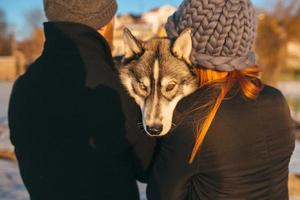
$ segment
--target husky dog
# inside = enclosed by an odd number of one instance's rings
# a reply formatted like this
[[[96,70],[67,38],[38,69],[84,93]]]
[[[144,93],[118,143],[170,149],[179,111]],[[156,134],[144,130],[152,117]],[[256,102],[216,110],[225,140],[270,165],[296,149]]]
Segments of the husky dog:
[[[142,118],[143,127],[147,134],[151,136],[162,136],[167,134],[172,128],[172,124],[173,112],[178,102],[184,97],[195,91],[198,87],[198,81],[191,67],[190,57],[192,46],[191,31],[188,29],[182,32],[180,36],[173,42],[166,38],[155,38],[148,41],[141,41],[135,38],[128,29],[124,29],[124,42],[126,50],[119,72],[121,81],[129,93],[140,107],[142,112]]]

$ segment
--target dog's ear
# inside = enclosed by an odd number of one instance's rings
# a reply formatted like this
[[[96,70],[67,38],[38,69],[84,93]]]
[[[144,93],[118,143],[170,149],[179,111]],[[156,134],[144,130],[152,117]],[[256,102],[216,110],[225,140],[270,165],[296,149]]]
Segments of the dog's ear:
[[[192,51],[192,46],[191,29],[189,28],[181,32],[181,33],[177,39],[175,41],[172,48],[172,53],[177,57],[184,60],[189,64],[191,64],[190,57],[190,55]]]
[[[123,37],[125,48],[125,53],[124,57],[127,58],[129,58],[135,55],[142,53],[142,46],[141,41],[140,41],[134,37],[132,33],[131,33],[129,29],[125,28],[124,30]]]

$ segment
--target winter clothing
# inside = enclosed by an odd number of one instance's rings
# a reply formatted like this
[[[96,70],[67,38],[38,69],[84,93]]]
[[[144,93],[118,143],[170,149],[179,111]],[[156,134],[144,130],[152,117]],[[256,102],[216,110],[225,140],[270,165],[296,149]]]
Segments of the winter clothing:
[[[179,103],[176,112],[177,116],[197,108],[194,112],[188,114],[180,125],[176,122],[178,127],[169,135],[159,141],[160,145],[157,156],[154,161],[154,165],[147,191],[148,200],[181,200],[185,199],[192,200],[236,200],[240,199],[255,200],[281,200],[288,199],[288,190],[287,185],[289,160],[294,148],[295,138],[291,131],[292,123],[288,106],[282,94],[277,90],[266,85],[257,100],[253,101],[246,100],[240,93],[232,98],[233,90],[229,98],[223,101],[201,147],[194,161],[190,166],[188,162],[195,140],[195,127],[203,113],[203,109],[199,109],[199,102],[203,101],[203,91],[199,90]]]
[[[119,81],[109,47],[104,38],[93,29],[87,26],[75,23],[56,23],[50,22],[45,24],[45,32],[46,40],[43,53],[29,68],[27,72],[16,81],[11,97],[9,109],[9,124],[11,132],[11,140],[15,147],[23,180],[30,194],[32,200],[94,200],[105,199],[109,200],[130,199],[140,199],[135,179],[139,172],[144,172],[142,166],[148,166],[151,156],[147,154],[154,146],[154,141],[141,134],[136,125],[140,118],[140,113],[139,109],[123,89]]]
[[[117,8],[117,4],[115,0],[67,0],[44,0],[44,9],[47,17],[49,21],[75,22],[87,25],[97,30],[105,25],[112,19],[116,12]]]
[[[253,52],[253,46],[255,39],[256,26],[254,9],[249,0],[230,0],[226,1],[222,0],[184,0],[176,12],[171,16],[170,16],[166,25],[166,29],[168,36],[172,39],[177,38],[182,31],[187,28],[191,28],[192,32],[193,49],[190,58],[192,63],[197,67],[202,67],[222,71],[227,71],[240,70],[255,65],[255,55]]]

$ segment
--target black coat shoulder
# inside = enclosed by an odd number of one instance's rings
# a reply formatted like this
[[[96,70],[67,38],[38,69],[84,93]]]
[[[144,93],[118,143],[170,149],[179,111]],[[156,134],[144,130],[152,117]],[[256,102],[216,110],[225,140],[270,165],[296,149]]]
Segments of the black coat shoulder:
[[[284,96],[280,90],[274,87],[268,85],[264,85],[264,87],[260,94],[259,98],[264,98],[269,99],[278,100],[278,102],[283,102],[285,101],[285,97]]]

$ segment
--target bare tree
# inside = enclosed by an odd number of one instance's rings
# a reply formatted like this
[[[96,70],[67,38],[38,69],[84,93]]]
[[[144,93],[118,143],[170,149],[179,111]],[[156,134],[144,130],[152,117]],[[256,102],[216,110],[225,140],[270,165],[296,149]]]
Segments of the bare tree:
[[[6,20],[5,13],[1,8],[0,10],[0,56],[7,56],[11,54],[10,38],[7,32],[7,24]]]
[[[25,17],[27,24],[28,22],[29,27],[31,27],[33,29],[40,27],[41,27],[42,24],[44,20],[44,15],[42,10],[38,8],[33,8],[35,9],[29,10],[26,14],[25,12]]]
[[[3,38],[5,36],[6,32],[7,25],[6,24],[5,12],[1,9],[0,10],[0,37]]]
[[[298,0],[290,0],[287,4],[287,1],[277,0],[277,3],[272,13],[266,13],[259,15],[258,28],[258,34],[256,44],[256,51],[259,57],[259,63],[263,68],[263,75],[262,77],[265,82],[272,85],[276,85],[277,80],[278,80],[282,70],[286,68],[287,46],[290,41],[295,40],[300,41],[300,25],[300,9]]]
[[[45,40],[43,32],[41,28],[37,28],[33,30],[31,35],[30,37],[25,39],[18,44],[18,50],[23,53],[24,57],[25,55],[26,65],[27,65],[31,64],[41,53],[43,48],[44,40]]]
[[[27,27],[31,33],[29,37],[26,38],[22,41],[18,43],[18,50],[23,53],[24,56],[26,61],[26,65],[31,64],[41,53],[43,47],[44,39],[44,35],[41,27],[43,22],[45,18],[43,13],[42,10],[38,9],[39,8],[35,8],[25,13],[25,17],[27,25]]]

